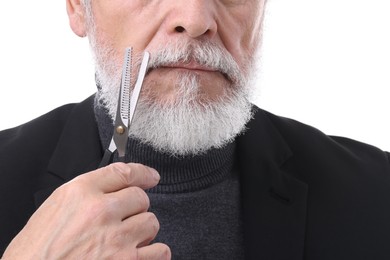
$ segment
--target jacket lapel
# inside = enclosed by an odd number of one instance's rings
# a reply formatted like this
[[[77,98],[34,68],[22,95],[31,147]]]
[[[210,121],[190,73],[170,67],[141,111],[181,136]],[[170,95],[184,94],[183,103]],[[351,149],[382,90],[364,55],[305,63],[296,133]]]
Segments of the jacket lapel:
[[[248,125],[246,133],[238,138],[238,158],[240,175],[244,226],[244,239],[247,259],[275,259],[279,260],[286,259],[303,259],[305,231],[307,185],[289,174],[289,161],[293,153],[263,110],[257,110],[255,117]]]
[[[97,168],[103,154],[98,131],[95,119],[93,107],[94,99],[94,95],[84,101],[76,105],[68,117],[69,119],[66,124],[56,147],[48,165],[48,170],[49,174],[53,174],[61,178],[64,183],[79,175],[95,169]],[[57,186],[53,186],[41,190],[35,193],[35,203],[38,208],[54,190]]]

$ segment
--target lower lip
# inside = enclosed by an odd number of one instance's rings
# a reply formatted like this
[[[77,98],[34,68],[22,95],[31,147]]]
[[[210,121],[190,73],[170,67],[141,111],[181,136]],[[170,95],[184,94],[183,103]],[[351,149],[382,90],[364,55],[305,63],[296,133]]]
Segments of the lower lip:
[[[217,72],[219,71],[213,70],[211,70],[199,68],[183,67],[160,67],[164,69],[182,70],[186,71],[203,72]]]
[[[197,68],[179,67],[171,67],[163,66],[165,67],[160,67],[149,70],[147,73],[148,74],[156,70],[157,71],[161,69],[160,73],[163,73],[164,71],[167,73],[171,71],[176,71],[177,73],[184,72],[182,73],[188,72],[186,73],[190,72],[200,74],[202,74],[206,76],[211,74],[209,73],[216,73],[222,75],[226,80],[231,81],[228,76],[224,74],[219,71],[215,70],[210,70]]]

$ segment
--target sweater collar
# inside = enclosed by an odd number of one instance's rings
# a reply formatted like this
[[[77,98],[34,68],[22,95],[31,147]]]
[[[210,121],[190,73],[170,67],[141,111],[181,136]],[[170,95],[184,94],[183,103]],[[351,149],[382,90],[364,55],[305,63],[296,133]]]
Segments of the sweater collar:
[[[178,193],[196,191],[209,187],[224,180],[232,170],[234,160],[235,142],[230,143],[221,148],[215,148],[199,155],[191,155],[178,157],[162,152],[156,150],[148,144],[141,143],[139,140],[130,138],[127,145],[127,153],[125,161],[128,162],[140,163],[154,168],[160,173],[161,179],[158,185],[147,191],[157,193]],[[103,106],[95,102],[94,110],[99,132],[100,140],[103,148],[107,148],[111,140],[113,132],[113,123]],[[113,161],[117,161],[117,154],[115,152]]]

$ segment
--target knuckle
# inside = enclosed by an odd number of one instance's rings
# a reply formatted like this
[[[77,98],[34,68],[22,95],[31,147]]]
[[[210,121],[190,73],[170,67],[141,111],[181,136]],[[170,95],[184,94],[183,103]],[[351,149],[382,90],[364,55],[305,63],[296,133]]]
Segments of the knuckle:
[[[125,186],[129,186],[133,184],[135,179],[135,176],[133,171],[124,163],[114,163],[107,166],[110,173],[115,174],[120,178],[120,180]]]
[[[138,187],[131,187],[132,192],[136,202],[138,204],[139,208],[141,211],[145,211],[149,208],[150,204],[150,200],[145,191]]]
[[[131,172],[133,172],[134,176],[137,176],[138,178],[138,185],[142,185],[146,184],[150,182],[149,178],[149,174],[147,174],[147,171],[145,165],[137,163],[132,163],[130,164],[129,164]]]
[[[171,259],[171,251],[169,247],[170,246],[168,246],[165,244],[161,244],[161,247],[162,259]]]
[[[71,181],[64,184],[58,188],[53,192],[54,195],[60,198],[74,197],[78,197],[85,193],[86,187],[85,181],[81,177],[77,177]]]
[[[156,235],[160,228],[160,224],[155,214],[151,212],[147,212],[146,214],[145,212],[145,221],[151,228],[154,232]]]
[[[154,251],[155,251],[153,255],[153,259],[170,260],[172,257],[171,250],[169,246],[165,244],[161,243],[155,243],[153,246],[155,247]],[[139,259],[145,259],[143,258],[136,258]]]

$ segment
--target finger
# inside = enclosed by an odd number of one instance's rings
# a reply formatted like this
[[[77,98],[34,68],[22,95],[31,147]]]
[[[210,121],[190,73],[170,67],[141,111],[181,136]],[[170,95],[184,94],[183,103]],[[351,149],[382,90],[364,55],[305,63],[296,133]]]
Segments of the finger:
[[[156,259],[160,260],[165,259],[171,259],[171,251],[169,247],[165,244],[159,243],[155,243],[144,247],[138,248],[138,259],[141,260],[149,260]]]
[[[128,245],[134,248],[150,243],[156,236],[159,230],[160,226],[156,216],[150,212],[145,212],[130,217],[122,221],[120,228],[124,234],[130,234],[128,242]]]
[[[137,186],[143,189],[147,189],[156,186],[160,178],[159,174],[153,169],[149,167],[139,164],[131,163],[127,164],[123,163],[114,163],[107,166],[80,176],[79,179],[86,182],[91,184],[97,189],[105,193],[114,192],[130,186]]]
[[[108,201],[108,205],[110,205],[110,209],[121,221],[131,216],[147,211],[150,205],[149,198],[145,191],[138,187],[132,186],[134,187],[129,187],[118,191],[113,193],[109,193],[104,196]]]

